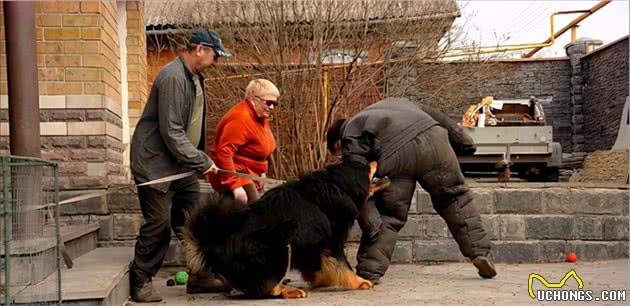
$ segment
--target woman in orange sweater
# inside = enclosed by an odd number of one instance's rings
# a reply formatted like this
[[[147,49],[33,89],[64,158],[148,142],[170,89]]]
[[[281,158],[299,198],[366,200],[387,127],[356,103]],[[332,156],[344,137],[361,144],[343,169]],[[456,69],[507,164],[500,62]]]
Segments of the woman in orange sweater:
[[[278,104],[279,91],[273,83],[264,79],[251,80],[246,89],[245,99],[234,106],[223,116],[216,129],[213,145],[209,153],[210,157],[220,169],[235,171],[257,176],[265,174],[268,170],[268,158],[275,148],[276,143],[269,124],[269,116]],[[221,173],[209,173],[208,178],[214,190],[220,193],[233,195],[235,199],[245,203],[250,203],[258,199],[263,188],[261,183],[233,175],[219,172]]]

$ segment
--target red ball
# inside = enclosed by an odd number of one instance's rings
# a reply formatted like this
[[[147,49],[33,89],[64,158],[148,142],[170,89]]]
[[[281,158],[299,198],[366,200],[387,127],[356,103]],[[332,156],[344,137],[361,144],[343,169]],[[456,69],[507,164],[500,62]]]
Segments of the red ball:
[[[570,262],[576,262],[577,260],[577,255],[574,253],[568,253],[567,256],[567,261]]]

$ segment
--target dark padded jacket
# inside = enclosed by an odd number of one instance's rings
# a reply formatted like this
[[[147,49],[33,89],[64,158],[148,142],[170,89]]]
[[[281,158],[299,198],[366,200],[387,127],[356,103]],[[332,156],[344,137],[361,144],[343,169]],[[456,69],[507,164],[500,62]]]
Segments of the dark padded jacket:
[[[344,159],[354,160],[364,163],[374,160],[381,162],[388,158],[393,153],[420,133],[435,125],[440,125],[448,131],[450,144],[457,155],[472,155],[476,150],[473,140],[447,115],[428,106],[419,106],[406,98],[388,98],[369,106],[344,124],[342,128],[342,142],[344,149]]]
[[[440,125],[448,131],[449,142],[456,154],[461,156],[466,155],[473,155],[476,151],[476,147],[472,138],[464,132],[464,130],[453,120],[446,114],[431,107],[425,105],[421,105],[420,108],[434,119],[439,122]]]
[[[423,111],[415,104],[407,99],[399,98],[388,98],[369,106],[343,124],[341,141],[343,149],[343,159],[356,161],[365,164],[373,160],[382,162],[420,133],[439,123]]]
[[[187,171],[193,169],[202,172],[212,165],[210,158],[204,153],[205,143],[205,129],[202,124],[201,139],[197,148],[187,139],[186,132],[190,126],[195,96],[195,87],[192,73],[185,64],[181,57],[177,57],[163,68],[155,79],[146,105],[132,137],[130,154],[132,175],[139,182],[144,182]],[[162,183],[151,186],[159,190],[166,191],[169,187],[170,183]],[[205,102],[204,105],[204,118],[201,122],[205,122]],[[202,83],[204,79],[199,76]]]

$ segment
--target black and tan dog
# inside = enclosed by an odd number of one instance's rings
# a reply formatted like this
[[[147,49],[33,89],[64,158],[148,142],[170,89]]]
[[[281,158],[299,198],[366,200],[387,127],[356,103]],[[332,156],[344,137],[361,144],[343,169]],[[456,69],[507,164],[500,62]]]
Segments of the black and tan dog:
[[[343,251],[349,230],[357,217],[360,208],[375,190],[370,184],[376,169],[376,162],[368,166],[346,163],[331,166],[310,173],[267,191],[259,200],[249,206],[235,205],[232,199],[224,197],[214,197],[194,211],[184,230],[185,249],[189,267],[193,273],[211,267],[213,271],[219,274],[234,288],[242,292],[243,296],[253,298],[283,297],[288,298],[302,298],[307,296],[303,289],[283,285],[282,281],[290,268],[298,269],[311,288],[324,287],[338,287],[355,290],[372,288],[374,284],[354,274]]]

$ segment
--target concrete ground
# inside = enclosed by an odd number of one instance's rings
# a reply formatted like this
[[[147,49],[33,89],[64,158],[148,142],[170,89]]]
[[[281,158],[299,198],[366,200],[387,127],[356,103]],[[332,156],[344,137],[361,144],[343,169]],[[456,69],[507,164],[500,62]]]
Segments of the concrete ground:
[[[600,297],[601,290],[625,290],[626,300],[617,302],[581,302],[590,305],[628,305],[630,301],[630,272],[628,259],[618,260],[590,262],[533,264],[497,264],[498,277],[491,280],[484,280],[477,276],[476,269],[469,263],[452,263],[433,265],[393,265],[379,284],[373,289],[365,291],[316,290],[309,292],[307,299],[291,300],[240,300],[230,299],[218,294],[185,295],[185,286],[166,287],[166,271],[153,281],[165,298],[163,302],[155,305],[293,305],[376,305],[380,306],[393,305],[454,305],[458,304],[469,305],[569,305],[563,302],[540,302],[529,297],[528,290],[528,280],[530,273],[538,273],[550,283],[558,283],[573,268],[585,284],[582,290],[593,290],[593,298]],[[577,289],[577,282],[572,277],[562,289],[571,290]],[[533,280],[533,290],[540,290],[544,288],[541,282]],[[293,271],[289,277],[293,280],[300,278]]]

